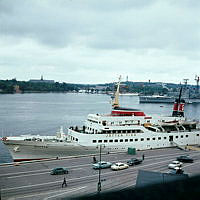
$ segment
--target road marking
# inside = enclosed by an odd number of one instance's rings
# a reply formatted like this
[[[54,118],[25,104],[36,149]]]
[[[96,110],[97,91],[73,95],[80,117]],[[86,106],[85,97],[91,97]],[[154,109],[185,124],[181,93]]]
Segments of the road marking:
[[[64,191],[62,190],[58,190],[50,192],[45,192],[37,194],[28,195],[16,197],[16,199],[23,199],[24,198],[33,197],[45,195],[53,193],[55,194],[56,193]],[[88,186],[82,186],[84,187],[76,188],[72,188],[68,189],[68,192],[72,192],[77,190],[80,189],[86,188]],[[44,198],[46,199],[50,198],[49,197],[46,197],[48,198]],[[67,193],[66,191],[65,193]],[[62,194],[64,194],[63,192]],[[50,199],[51,198],[52,198],[51,196]]]
[[[63,181],[62,179],[61,181],[57,181],[53,182],[43,183],[31,185],[27,185],[18,187],[8,188],[4,188],[0,190],[2,191],[6,191],[19,189],[31,187],[47,185],[58,183],[64,182]],[[95,175],[89,175],[84,177],[80,177],[72,179],[68,179],[69,181],[73,180],[74,182],[74,180],[85,179],[83,178],[98,176],[98,174],[93,174]]]
[[[49,199],[60,196],[65,194],[79,190],[84,189],[82,188],[86,188],[86,186],[82,186],[84,187],[76,188],[69,190],[66,192],[59,194],[48,197],[43,200],[45,200]]]
[[[45,172],[43,173],[32,174],[28,174],[15,176],[6,177],[9,179],[17,178],[22,177],[30,176],[44,174],[49,174],[49,172]]]

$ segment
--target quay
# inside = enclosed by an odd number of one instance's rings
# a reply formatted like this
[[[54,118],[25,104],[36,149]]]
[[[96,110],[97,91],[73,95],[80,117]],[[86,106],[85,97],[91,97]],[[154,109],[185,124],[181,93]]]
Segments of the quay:
[[[64,158],[52,159],[41,161],[4,164],[0,165],[0,194],[2,200],[14,199],[18,200],[29,199],[55,199],[80,196],[84,195],[97,193],[97,185],[99,177],[99,171],[92,168],[93,155],[89,155],[87,156],[80,156]],[[187,175],[191,176],[199,174],[200,170],[200,152],[193,149],[185,151],[177,148],[167,148],[163,149],[158,149],[142,151],[137,151],[136,155],[131,155],[124,152],[119,153],[101,154],[101,160],[114,163],[119,161],[125,163],[132,157],[141,158],[144,153],[145,157],[141,165],[131,166],[127,169],[118,171],[112,171],[110,168],[101,170],[101,186],[102,192],[105,191],[119,190],[127,188],[131,188],[135,186],[139,169],[165,173],[169,172],[168,165],[171,161],[176,160],[176,157],[183,155],[188,155],[194,159],[194,163],[184,163],[182,168]],[[51,175],[50,173],[52,169],[57,167],[65,167],[69,170],[69,174],[59,175]],[[65,176],[68,187],[61,188]],[[96,157],[99,161],[99,156],[97,153]]]

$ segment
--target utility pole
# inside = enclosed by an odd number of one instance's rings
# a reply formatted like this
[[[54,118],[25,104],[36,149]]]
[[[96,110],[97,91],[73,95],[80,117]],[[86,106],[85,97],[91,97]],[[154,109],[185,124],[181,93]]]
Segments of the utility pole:
[[[100,144],[98,147],[100,148],[99,161],[99,167],[100,165],[99,170],[99,177],[97,187],[98,194],[99,193],[101,192],[101,156],[102,146],[104,149],[105,145],[104,144]]]

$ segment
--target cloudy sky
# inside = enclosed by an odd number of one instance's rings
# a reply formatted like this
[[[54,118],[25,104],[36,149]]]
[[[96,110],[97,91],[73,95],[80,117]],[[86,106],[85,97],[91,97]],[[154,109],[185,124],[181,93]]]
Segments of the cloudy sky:
[[[178,83],[182,82],[184,78],[188,78],[190,84],[195,84],[194,78],[196,74],[200,76],[200,0],[0,0],[0,79],[7,79],[16,78],[19,80],[39,79],[43,74],[44,79],[53,79],[60,82],[81,83],[103,83],[116,81],[120,74],[125,81],[127,76],[130,81],[147,81],[150,79],[153,83],[158,81]]]

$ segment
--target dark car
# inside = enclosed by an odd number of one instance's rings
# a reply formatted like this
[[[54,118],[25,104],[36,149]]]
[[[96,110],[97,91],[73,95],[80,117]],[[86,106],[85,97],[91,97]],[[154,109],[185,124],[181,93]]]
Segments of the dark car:
[[[137,165],[141,163],[142,163],[142,159],[133,158],[129,160],[128,159],[127,164],[130,166]]]
[[[177,160],[181,162],[183,162],[192,163],[193,161],[193,159],[188,156],[183,156],[185,155],[177,157]]]
[[[52,169],[51,174],[52,175],[66,174],[70,173],[69,172],[68,169],[61,167],[57,168]]]

